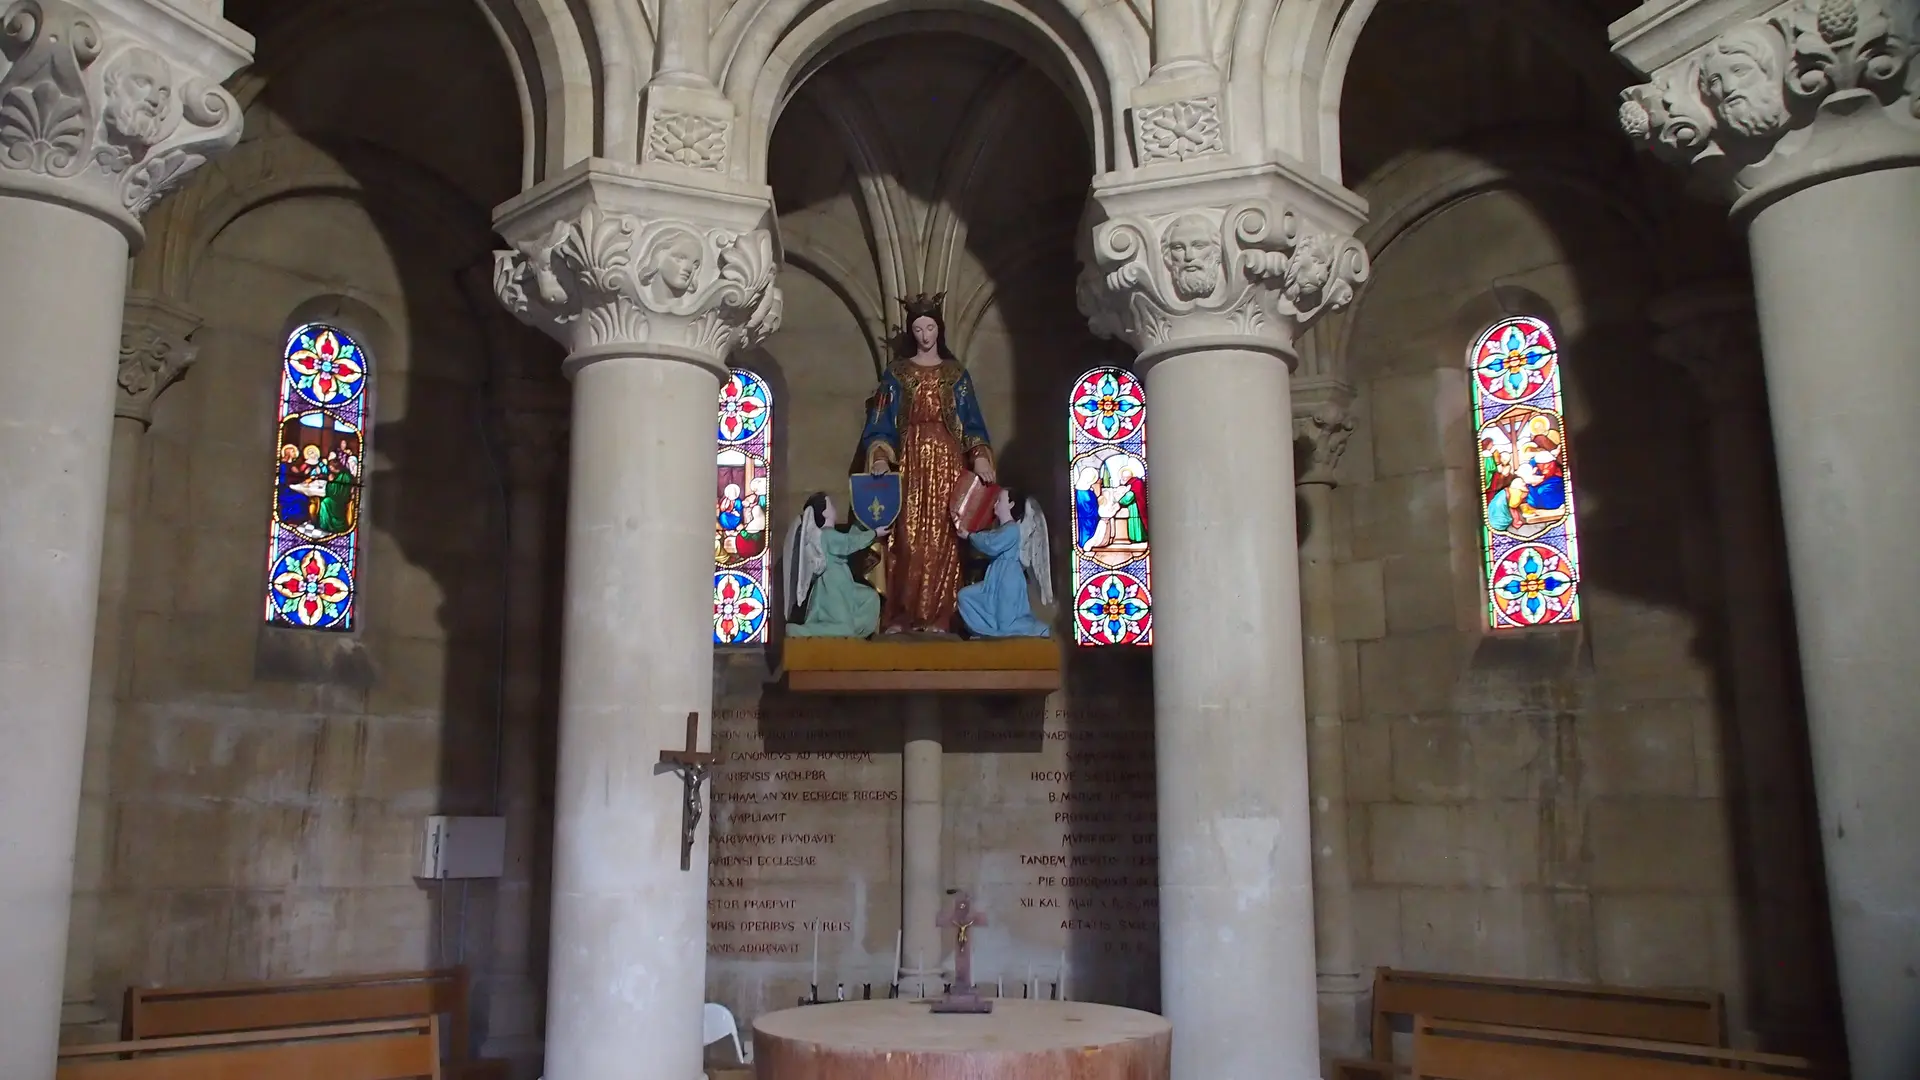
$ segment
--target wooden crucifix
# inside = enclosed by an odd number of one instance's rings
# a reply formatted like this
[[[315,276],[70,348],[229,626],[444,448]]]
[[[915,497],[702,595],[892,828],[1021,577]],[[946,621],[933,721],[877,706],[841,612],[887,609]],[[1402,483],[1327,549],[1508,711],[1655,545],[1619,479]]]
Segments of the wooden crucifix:
[[[956,893],[952,909],[939,917],[938,926],[954,928],[956,935],[955,962],[955,979],[947,994],[933,1003],[930,1011],[934,1013],[991,1013],[993,1006],[992,1000],[979,997],[971,978],[971,931],[974,927],[988,925],[987,917],[973,910],[969,893],[961,889]]]
[[[659,761],[680,775],[684,787],[683,822],[680,870],[689,872],[692,847],[697,826],[703,816],[702,785],[707,778],[713,765],[720,761],[719,754],[697,752],[698,712],[689,712],[687,716],[686,745],[684,750],[661,750]]]

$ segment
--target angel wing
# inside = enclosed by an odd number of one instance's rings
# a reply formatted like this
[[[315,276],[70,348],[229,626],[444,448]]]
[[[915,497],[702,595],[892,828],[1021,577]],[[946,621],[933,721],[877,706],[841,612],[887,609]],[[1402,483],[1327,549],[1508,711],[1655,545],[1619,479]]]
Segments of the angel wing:
[[[1038,587],[1040,603],[1049,607],[1054,601],[1051,567],[1050,537],[1046,519],[1037,499],[1029,497],[1021,523],[1020,544],[1020,561]]]
[[[803,508],[788,532],[783,551],[783,560],[789,599],[789,612],[795,612],[804,606],[818,577],[825,567],[825,558],[820,545],[820,531],[811,509]]]

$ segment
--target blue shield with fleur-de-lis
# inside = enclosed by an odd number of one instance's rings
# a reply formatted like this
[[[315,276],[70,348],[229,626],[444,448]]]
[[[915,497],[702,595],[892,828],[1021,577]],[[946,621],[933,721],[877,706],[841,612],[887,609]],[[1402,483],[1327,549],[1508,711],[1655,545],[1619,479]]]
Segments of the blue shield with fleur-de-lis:
[[[890,471],[878,475],[868,474],[854,474],[850,476],[851,500],[851,513],[854,521],[862,528],[873,530],[890,527],[898,515],[902,500],[901,478],[897,472]]]

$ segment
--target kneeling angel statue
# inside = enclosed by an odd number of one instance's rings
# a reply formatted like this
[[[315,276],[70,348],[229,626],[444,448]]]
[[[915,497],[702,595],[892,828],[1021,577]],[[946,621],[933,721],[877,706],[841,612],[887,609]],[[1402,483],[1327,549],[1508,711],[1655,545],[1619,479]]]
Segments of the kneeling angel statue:
[[[790,609],[787,633],[792,636],[867,638],[877,631],[882,601],[875,589],[854,580],[848,559],[887,534],[888,530],[871,531],[857,527],[838,527],[834,504],[825,493],[817,492],[810,496],[788,533],[783,554]]]
[[[1018,498],[1003,488],[994,505],[995,526],[976,533],[960,532],[977,551],[991,559],[983,580],[959,590],[958,611],[969,630],[983,638],[1050,637],[1050,627],[1034,615],[1026,582],[1030,575],[1044,607],[1054,603],[1048,525],[1037,500],[1030,497]]]

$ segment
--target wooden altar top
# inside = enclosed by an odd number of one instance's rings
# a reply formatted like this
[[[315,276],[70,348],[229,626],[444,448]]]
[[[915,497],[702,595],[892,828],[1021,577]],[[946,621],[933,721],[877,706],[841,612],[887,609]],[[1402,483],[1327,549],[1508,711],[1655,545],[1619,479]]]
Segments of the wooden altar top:
[[[1049,638],[1013,638],[986,640],[960,640],[956,638],[902,635],[869,640],[789,637],[784,642],[782,665],[790,691],[822,693],[885,693],[952,692],[1042,694],[1061,688],[1061,643]]]
[[[929,998],[841,1002],[783,1010],[759,1016],[753,1024],[756,1066],[762,1080],[1088,1080],[1165,1080],[1170,1066],[1171,1024],[1152,1013],[1086,1002],[994,999],[991,1014],[931,1014]]]

